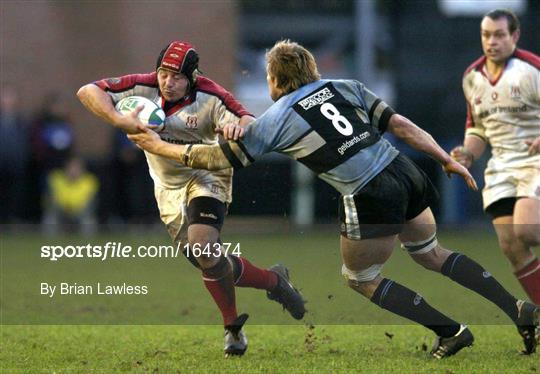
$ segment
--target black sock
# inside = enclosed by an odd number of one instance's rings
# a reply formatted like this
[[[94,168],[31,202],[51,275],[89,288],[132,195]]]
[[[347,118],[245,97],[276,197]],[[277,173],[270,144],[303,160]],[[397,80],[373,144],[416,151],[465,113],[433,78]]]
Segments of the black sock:
[[[505,290],[499,282],[488,272],[477,263],[464,255],[455,252],[450,255],[441,268],[441,273],[463,286],[472,290],[481,295],[495,304],[502,310],[515,322],[518,316],[518,311],[516,303],[517,299]]]
[[[370,300],[382,308],[418,323],[434,331],[438,336],[445,337],[453,336],[460,330],[460,324],[444,315],[432,307],[419,295],[413,291],[391,280],[385,278],[381,282]]]

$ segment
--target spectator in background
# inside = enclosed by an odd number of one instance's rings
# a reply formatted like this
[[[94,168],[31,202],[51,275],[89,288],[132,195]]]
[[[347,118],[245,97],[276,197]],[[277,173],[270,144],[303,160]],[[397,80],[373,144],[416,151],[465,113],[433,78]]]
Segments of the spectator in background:
[[[63,167],[65,163],[72,153],[74,145],[74,135],[72,126],[67,109],[67,99],[60,94],[52,93],[45,98],[40,112],[35,122],[32,133],[32,139],[34,155],[42,169],[46,172],[56,168]]]
[[[31,177],[33,188],[29,203],[36,211],[32,213],[38,222],[42,217],[41,207],[43,206],[42,199],[47,187],[47,178],[50,171],[54,169],[63,168],[66,162],[73,152],[74,146],[74,132],[69,118],[67,101],[66,97],[58,93],[49,93],[44,99],[41,108],[36,117],[32,126],[30,137],[32,150],[31,167]]]
[[[148,175],[148,170],[144,154],[127,138],[125,133],[116,129],[113,134],[113,144],[111,158],[110,169],[111,187],[114,191],[109,196],[111,200],[108,205],[119,217],[123,222],[136,223],[142,223],[153,222],[157,216],[157,207],[153,198],[153,186],[151,178]],[[122,195],[122,199],[114,198]]]
[[[50,233],[56,233],[62,224],[77,225],[81,233],[86,234],[90,234],[94,232],[96,227],[95,200],[99,187],[98,179],[92,174],[87,171],[83,162],[81,159],[74,157],[69,159],[63,169],[54,169],[48,174],[47,181],[47,197],[45,202],[44,227],[45,232]]]
[[[29,157],[28,136],[29,136],[27,123],[23,119],[18,107],[19,101],[18,93],[11,88],[3,86],[0,98],[0,196],[2,196],[3,202],[0,206],[0,223],[10,223],[21,219],[24,215],[22,208],[26,205],[21,203],[25,198],[24,194],[26,190],[25,175],[28,165]]]

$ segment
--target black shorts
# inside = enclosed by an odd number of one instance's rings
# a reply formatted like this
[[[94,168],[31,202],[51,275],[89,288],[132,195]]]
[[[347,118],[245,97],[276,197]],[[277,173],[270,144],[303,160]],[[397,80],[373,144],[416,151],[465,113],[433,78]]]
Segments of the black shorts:
[[[227,210],[227,204],[217,199],[210,197],[202,196],[191,199],[187,208],[187,212],[188,224],[202,224],[209,225],[219,230],[221,230]]]
[[[405,222],[414,218],[427,208],[435,203],[439,197],[437,190],[424,172],[412,161],[400,153],[388,166],[359,191],[353,195],[340,196],[339,208],[340,230],[342,235],[353,240],[367,239],[391,235],[400,233]]]
[[[513,216],[514,207],[517,200],[517,197],[510,197],[508,198],[504,198],[496,201],[488,206],[485,210],[488,215],[492,218],[492,220],[502,216]]]

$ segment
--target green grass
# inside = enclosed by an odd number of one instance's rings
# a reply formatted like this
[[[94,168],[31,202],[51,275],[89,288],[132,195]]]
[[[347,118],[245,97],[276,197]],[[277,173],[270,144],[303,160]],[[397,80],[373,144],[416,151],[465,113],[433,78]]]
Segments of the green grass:
[[[160,372],[306,372],[426,372],[460,373],[483,372],[540,372],[539,356],[525,357],[518,354],[521,344],[515,329],[503,313],[488,302],[439,275],[424,271],[398,249],[382,271],[385,275],[421,293],[429,303],[455,319],[471,325],[476,338],[474,347],[440,363],[427,357],[434,336],[431,332],[380,309],[346,287],[341,277],[337,235],[324,233],[309,234],[227,236],[224,241],[241,243],[242,254],[258,265],[268,266],[276,262],[285,263],[291,270],[292,277],[307,299],[309,312],[303,322],[296,322],[286,315],[277,304],[267,301],[262,291],[237,288],[238,310],[251,314],[246,329],[250,343],[248,353],[241,359],[224,359],[222,355],[222,330],[219,316],[200,280],[198,273],[183,259],[98,261],[74,259],[51,263],[39,257],[39,246],[52,242],[36,235],[12,235],[1,238],[1,267],[2,281],[0,299],[2,325],[0,352],[1,372],[117,372],[121,371]],[[485,266],[506,288],[520,298],[524,295],[497,247],[495,237],[489,233],[458,232],[440,235],[444,245],[467,254]],[[91,282],[97,281],[143,283],[149,285],[150,293],[144,296],[64,296],[51,299],[39,294],[39,282]],[[91,240],[102,244],[111,240],[134,244],[168,244],[164,236],[136,236],[111,234]],[[89,240],[77,237],[55,238],[54,242],[83,243]]]
[[[426,351],[431,345],[432,335],[423,328],[415,326],[325,326],[310,328],[303,326],[248,326],[246,330],[250,341],[250,347],[244,357],[223,359],[221,329],[215,326],[4,326],[2,333],[1,369],[3,373],[20,372],[117,372],[126,371],[149,372],[299,372],[344,372],[469,373],[522,373],[539,371],[540,367],[537,357],[518,355],[519,338],[511,326],[472,326],[476,339],[475,345],[444,361],[435,361],[429,358]],[[391,340],[385,333],[394,335]]]

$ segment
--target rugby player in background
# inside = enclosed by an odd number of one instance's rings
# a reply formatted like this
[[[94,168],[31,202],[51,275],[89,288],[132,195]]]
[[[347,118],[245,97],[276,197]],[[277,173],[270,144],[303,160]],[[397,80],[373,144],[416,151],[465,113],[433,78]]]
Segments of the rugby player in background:
[[[466,71],[463,78],[463,89],[467,105],[467,117],[464,144],[453,149],[451,153],[453,158],[468,168],[482,155],[489,142],[492,155],[485,171],[485,186],[483,190],[483,205],[486,212],[491,218],[503,253],[510,262],[516,277],[534,304],[540,305],[540,262],[531,248],[540,244],[540,57],[532,53],[516,47],[520,34],[519,20],[513,12],[501,8],[485,14],[481,22],[481,41],[484,55],[473,63]]]
[[[146,152],[149,170],[155,186],[155,195],[161,218],[176,246],[181,246],[191,263],[201,269],[204,283],[221,312],[225,328],[225,345],[224,350],[226,355],[241,355],[247,350],[247,339],[242,329],[248,314],[238,315],[236,309],[235,286],[256,288],[266,290],[268,298],[279,302],[296,319],[302,319],[305,312],[304,301],[300,294],[289,281],[288,271],[282,264],[274,265],[268,270],[256,267],[243,257],[225,254],[220,248],[220,232],[232,195],[232,168],[228,167],[218,171],[195,170],[179,162]],[[129,134],[138,132],[137,125],[142,125],[137,116],[143,106],[128,115],[123,115],[115,110],[115,104],[123,98],[131,96],[143,96],[157,103],[166,113],[165,127],[159,134],[166,142],[182,144],[217,144],[218,138],[215,129],[233,123],[244,126],[255,118],[225,89],[208,78],[199,74],[198,67],[199,57],[192,45],[186,42],[175,41],[168,44],[161,52],[158,58],[155,71],[147,74],[135,74],[101,80],[82,86],[76,94],[86,108],[104,121]],[[193,248],[197,247],[203,251],[190,251],[186,246],[187,242]]]
[[[517,299],[505,290],[492,275],[476,262],[464,255],[444,248],[437,242],[435,221],[430,206],[437,197],[437,192],[427,176],[410,160],[399,152],[381,136],[386,130],[402,139],[415,149],[424,152],[439,162],[448,175],[456,174],[464,178],[470,188],[477,190],[476,183],[466,168],[451,158],[429,134],[395,111],[357,80],[324,80],[320,78],[315,60],[311,53],[299,44],[285,40],[276,43],[267,54],[267,78],[270,95],[275,102],[263,115],[243,129],[234,124],[225,126],[235,128],[233,140],[214,145],[178,145],[167,143],[139,123],[140,133],[128,137],[146,151],[186,164],[191,167],[212,170],[246,167],[262,154],[276,151],[301,162],[342,194],[340,202],[342,272],[350,287],[386,310],[416,322],[434,331],[437,336],[431,355],[438,359],[450,356],[473,343],[474,338],[468,327],[453,320],[432,307],[417,293],[394,281],[381,276],[382,265],[390,258],[397,238],[413,260],[425,268],[442,274],[493,302],[512,319],[524,341],[526,354],[536,350],[534,331],[540,317],[540,311],[533,304]]]

